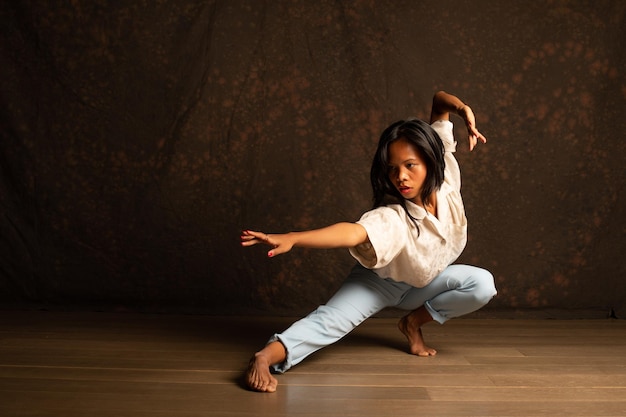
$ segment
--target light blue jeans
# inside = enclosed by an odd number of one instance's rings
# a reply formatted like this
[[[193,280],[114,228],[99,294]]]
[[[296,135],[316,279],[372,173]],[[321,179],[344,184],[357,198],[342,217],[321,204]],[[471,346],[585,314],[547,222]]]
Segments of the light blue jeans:
[[[286,349],[287,355],[285,362],[273,366],[273,371],[283,373],[316,351],[341,339],[365,320],[388,306],[407,310],[414,310],[424,305],[434,320],[442,324],[450,318],[461,316],[477,310],[489,302],[497,294],[491,272],[477,267],[465,265],[451,265],[425,287],[417,288],[402,282],[397,282],[390,279],[382,279],[372,271],[357,264],[338,291],[326,304],[321,306],[304,318],[294,323],[285,331],[272,337],[269,342],[280,341]]]

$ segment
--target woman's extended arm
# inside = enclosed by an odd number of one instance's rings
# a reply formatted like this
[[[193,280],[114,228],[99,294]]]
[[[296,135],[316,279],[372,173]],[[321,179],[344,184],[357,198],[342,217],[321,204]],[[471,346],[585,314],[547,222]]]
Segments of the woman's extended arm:
[[[479,141],[486,143],[486,138],[477,130],[476,126],[474,113],[470,107],[462,102],[459,98],[443,91],[439,91],[434,95],[433,100],[430,124],[438,120],[449,120],[449,114],[454,113],[460,116],[465,122],[468,132],[469,146],[471,152]]]
[[[271,257],[290,251],[294,246],[323,249],[340,248],[348,248],[356,246],[367,241],[368,239],[367,233],[364,227],[355,223],[341,222],[324,228],[306,231],[296,232],[292,232],[281,234],[266,234],[262,232],[247,230],[242,232],[241,241],[241,246],[250,246],[261,243],[268,244],[274,248],[268,252],[268,256]]]

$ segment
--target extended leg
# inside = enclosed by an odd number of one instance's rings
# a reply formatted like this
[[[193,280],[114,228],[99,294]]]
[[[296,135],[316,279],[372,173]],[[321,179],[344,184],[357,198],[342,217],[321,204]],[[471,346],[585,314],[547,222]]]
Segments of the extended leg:
[[[319,307],[306,317],[296,322],[289,328],[280,334],[275,335],[270,341],[281,341],[287,350],[286,360],[282,363],[275,365],[274,370],[278,372],[284,372],[318,350],[339,340],[349,333],[366,319],[386,307],[397,304],[407,289],[406,284],[399,284],[392,281],[379,278],[374,272],[357,265],[335,295],[324,305]]]
[[[408,286],[381,279],[372,271],[357,265],[339,290],[325,305],[321,306],[304,318],[294,323],[285,331],[272,337],[267,345],[250,360],[246,376],[246,382],[251,389],[263,392],[275,392],[278,383],[275,377],[271,375],[270,369],[279,372],[284,372],[316,351],[341,339],[366,319],[387,306],[397,304]]]

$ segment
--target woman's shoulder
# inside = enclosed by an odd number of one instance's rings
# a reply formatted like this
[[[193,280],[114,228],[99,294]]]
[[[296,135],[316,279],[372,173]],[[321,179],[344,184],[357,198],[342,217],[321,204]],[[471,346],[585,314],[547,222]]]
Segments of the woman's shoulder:
[[[418,221],[426,217],[426,211],[421,207],[409,201],[406,201],[406,210],[400,203],[389,203],[373,209],[363,214],[362,219],[379,219],[389,221],[399,221],[404,224],[409,223],[408,219],[408,215]]]
[[[390,204],[385,204],[378,207],[372,209],[366,212],[362,216],[362,218],[369,217],[396,217],[403,212],[402,206],[397,203],[388,203]]]

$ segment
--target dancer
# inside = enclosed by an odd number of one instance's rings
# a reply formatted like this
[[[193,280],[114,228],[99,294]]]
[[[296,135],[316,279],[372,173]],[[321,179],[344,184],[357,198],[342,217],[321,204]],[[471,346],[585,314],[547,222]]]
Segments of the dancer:
[[[246,375],[246,383],[251,390],[274,393],[278,383],[272,372],[283,373],[316,351],[341,339],[366,319],[387,307],[394,307],[410,311],[398,321],[398,327],[408,341],[410,353],[419,356],[434,356],[437,350],[425,344],[420,327],[431,321],[441,323],[477,310],[490,301],[496,294],[493,276],[484,269],[473,266],[453,264],[463,251],[467,240],[467,223],[460,191],[461,183],[459,165],[452,154],[456,148],[450,114],[456,114],[463,119],[467,128],[470,152],[479,143],[486,143],[486,138],[476,129],[474,111],[455,96],[441,91],[433,96],[430,124],[417,119],[400,120],[383,130],[371,167],[370,176],[373,193],[374,207],[354,223],[342,222],[321,229],[275,234],[246,230],[241,235],[241,246],[270,245],[269,258],[286,253],[294,247],[321,248],[348,248],[352,256],[358,261],[336,294],[326,303],[282,332],[271,337],[267,345],[252,357]]]

